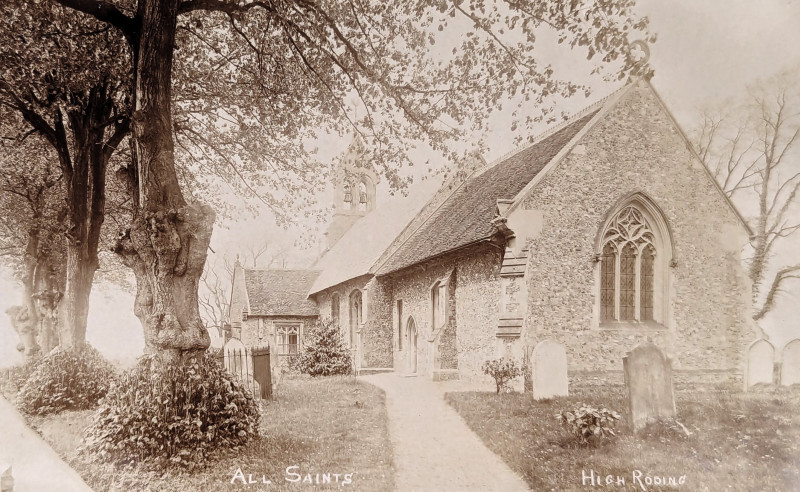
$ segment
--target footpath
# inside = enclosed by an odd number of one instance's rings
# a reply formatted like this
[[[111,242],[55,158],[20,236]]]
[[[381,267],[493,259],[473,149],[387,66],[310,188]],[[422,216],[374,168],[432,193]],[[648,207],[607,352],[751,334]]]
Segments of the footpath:
[[[0,473],[4,472],[10,464],[14,481],[13,492],[40,492],[47,491],[70,492],[92,492],[79,475],[34,431],[27,426],[23,417],[9,401],[0,395]]]
[[[403,377],[392,373],[363,376],[358,378],[385,390],[390,437],[393,447],[396,491],[510,491],[529,491],[528,485],[498,457],[485,446],[475,433],[470,430],[464,421],[444,400],[444,392],[459,386],[447,383],[437,383],[414,377]]]

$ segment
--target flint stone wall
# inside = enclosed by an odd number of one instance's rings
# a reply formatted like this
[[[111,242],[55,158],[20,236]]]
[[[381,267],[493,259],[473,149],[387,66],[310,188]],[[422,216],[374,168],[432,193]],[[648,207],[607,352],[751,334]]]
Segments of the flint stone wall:
[[[539,340],[550,339],[565,344],[571,369],[587,371],[620,370],[625,353],[649,337],[673,359],[674,369],[729,371],[732,378],[742,378],[744,349],[755,333],[750,314],[750,283],[740,264],[741,248],[747,239],[744,227],[649,89],[641,85],[628,92],[610,112],[585,134],[573,151],[535,187],[523,203],[525,210],[541,210],[545,220],[540,234],[528,242],[530,253],[527,273],[528,307],[524,328],[527,346],[534,346]],[[661,208],[670,227],[674,244],[673,256],[678,265],[667,270],[672,277],[671,316],[667,327],[656,328],[631,326],[626,329],[605,329],[598,324],[596,304],[599,287],[599,263],[594,262],[596,236],[608,213],[620,199],[634,192],[643,192]]]
[[[418,371],[422,376],[433,377],[433,370],[457,368],[460,379],[473,379],[487,376],[481,373],[480,366],[487,359],[495,358],[497,340],[495,334],[499,295],[499,276],[500,258],[499,251],[486,249],[463,255],[453,255],[427,263],[423,269],[410,269],[392,277],[392,305],[396,307],[397,299],[403,300],[403,324],[413,315],[418,334]],[[440,336],[441,368],[433,368],[433,345],[428,341],[432,334],[431,286],[454,268],[454,283],[450,290],[449,323]],[[404,342],[404,352],[396,352],[395,367],[399,372],[404,370],[404,358],[409,347]],[[393,344],[397,348],[397,333],[394,329]]]

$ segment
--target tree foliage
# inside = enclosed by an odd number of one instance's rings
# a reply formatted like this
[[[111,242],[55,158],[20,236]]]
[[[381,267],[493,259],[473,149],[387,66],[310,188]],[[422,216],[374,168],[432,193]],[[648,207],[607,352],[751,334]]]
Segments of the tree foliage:
[[[328,319],[319,321],[307,331],[303,345],[303,349],[296,362],[297,369],[302,373],[314,376],[345,375],[352,373],[352,359],[350,349],[346,344],[340,328],[334,321]]]
[[[58,340],[68,346],[78,346],[85,341],[89,293],[99,263],[98,254],[101,226],[105,217],[105,187],[107,163],[128,132],[128,108],[131,71],[125,53],[122,35],[98,21],[49,2],[12,0],[0,4],[0,14],[4,21],[0,30],[0,106],[25,120],[27,133],[35,133],[49,145],[55,154],[65,209],[63,235],[66,245],[66,279],[62,306],[64,323]],[[40,173],[55,170],[49,165],[40,167]]]
[[[414,140],[422,138],[441,151],[464,127],[483,128],[490,112],[513,95],[535,105],[551,95],[571,95],[581,87],[559,79],[536,55],[537,29],[552,28],[559,42],[585,50],[589,58],[599,57],[605,65],[619,60],[618,75],[623,78],[633,67],[628,36],[647,36],[647,20],[634,17],[632,0],[600,2],[575,0],[534,4],[513,1],[431,2],[308,1],[140,0],[131,3],[96,0],[51,0],[104,23],[127,41],[133,64],[132,117],[133,164],[127,171],[130,193],[135,202],[133,221],[114,248],[137,275],[136,313],[145,326],[147,347],[175,355],[202,349],[209,343],[197,310],[197,291],[215,214],[181,185],[172,132],[183,128],[195,136],[196,160],[207,165],[226,164],[225,170],[242,179],[254,193],[266,187],[274,199],[264,203],[283,206],[301,193],[286,180],[289,175],[309,184],[315,172],[302,143],[318,129],[355,129],[372,151],[373,162],[395,187],[402,184],[396,169],[406,161]],[[228,157],[224,149],[246,143],[239,156],[251,151],[266,171],[244,177],[237,156]],[[217,141],[199,138],[197,130],[212,127],[230,129],[230,135]],[[355,94],[363,114],[357,118],[344,102]],[[201,69],[176,85],[182,65]],[[269,134],[263,145],[249,135]],[[236,97],[221,100],[223,92]],[[223,159],[211,159],[211,151]]]
[[[10,308],[7,312],[11,319],[11,324],[18,333],[25,357],[35,357],[40,350],[47,354],[57,343],[57,307],[64,290],[64,276],[65,250],[61,235],[63,228],[62,184],[60,174],[52,163],[54,152],[35,136],[22,137],[20,119],[6,113],[0,119],[0,207],[3,211],[0,221],[0,263],[9,268],[13,275],[23,286],[23,304]]]
[[[774,307],[777,296],[788,282],[800,278],[800,257],[795,249],[786,248],[800,227],[800,115],[800,71],[794,70],[752,89],[751,98],[740,105],[727,105],[723,111],[704,111],[702,126],[695,131],[695,144],[701,158],[714,176],[723,191],[737,203],[748,217],[748,223],[753,233],[750,239],[750,253],[747,259],[747,271],[753,285],[754,319],[760,320]]]

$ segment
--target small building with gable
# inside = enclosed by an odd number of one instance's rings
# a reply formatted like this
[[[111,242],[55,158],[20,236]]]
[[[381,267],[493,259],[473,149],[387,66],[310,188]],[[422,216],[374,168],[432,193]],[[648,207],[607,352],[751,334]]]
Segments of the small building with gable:
[[[274,369],[287,364],[290,357],[298,354],[302,346],[303,336],[307,329],[318,320],[318,309],[316,304],[307,298],[307,293],[319,272],[310,270],[246,269],[237,261],[234,267],[229,314],[231,329],[231,337],[240,339],[246,347],[262,347],[269,346],[271,350],[271,364]]]

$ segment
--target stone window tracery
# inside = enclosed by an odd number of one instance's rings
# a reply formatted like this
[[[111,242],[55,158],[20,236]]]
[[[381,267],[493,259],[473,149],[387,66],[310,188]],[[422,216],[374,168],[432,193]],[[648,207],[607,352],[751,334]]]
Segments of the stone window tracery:
[[[284,356],[298,355],[299,335],[300,326],[297,324],[285,325],[278,325],[276,328],[278,350],[278,354]]]
[[[655,269],[658,250],[657,234],[641,210],[633,205],[628,205],[620,210],[609,222],[602,237],[602,246],[600,276],[600,322],[629,321],[654,321],[656,281]]]

